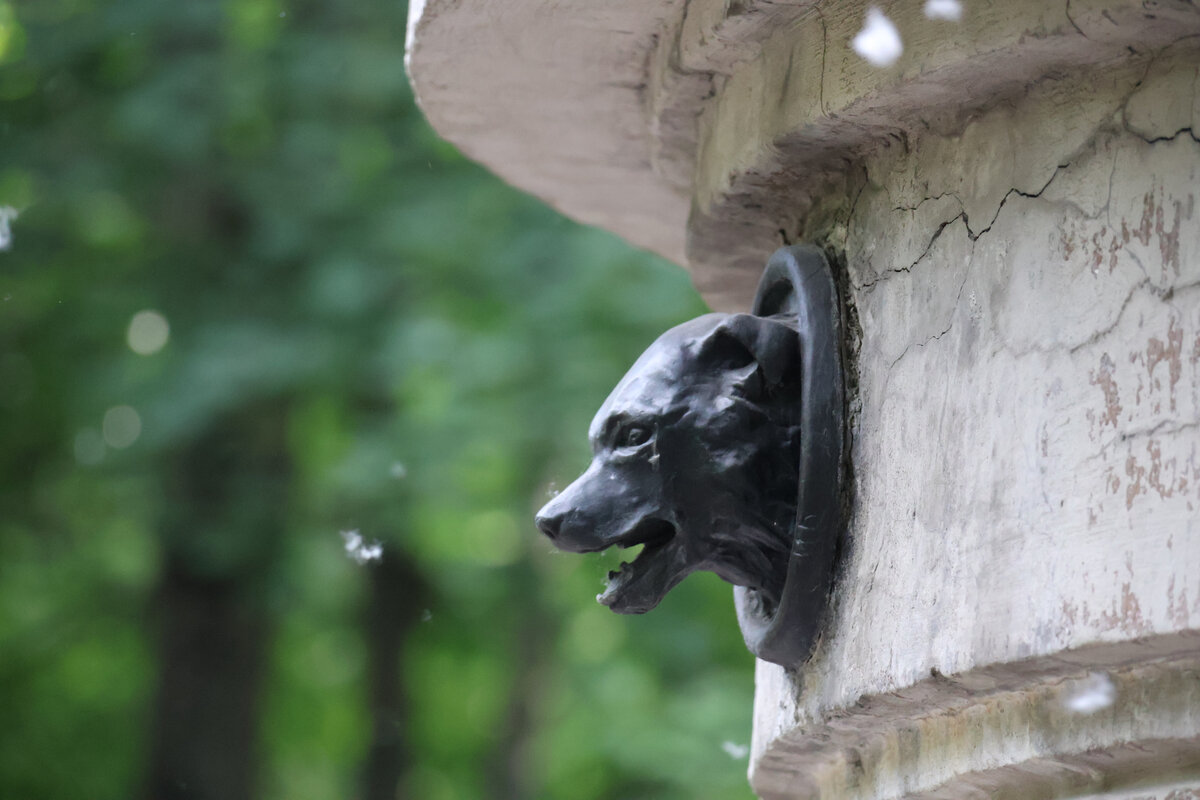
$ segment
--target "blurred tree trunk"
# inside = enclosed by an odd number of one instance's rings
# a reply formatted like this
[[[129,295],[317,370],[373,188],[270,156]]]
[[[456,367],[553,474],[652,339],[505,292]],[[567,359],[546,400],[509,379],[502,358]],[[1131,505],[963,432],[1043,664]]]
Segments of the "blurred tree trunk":
[[[537,795],[530,772],[530,744],[539,724],[536,711],[545,693],[551,645],[557,635],[556,621],[536,590],[521,590],[512,598],[517,607],[518,618],[512,657],[518,665],[517,673],[501,723],[498,740],[500,744],[492,754],[486,767],[489,797],[495,800],[524,800]],[[527,566],[521,566],[522,573],[513,579],[513,585],[524,589],[537,586],[538,578]]]
[[[419,573],[407,556],[387,547],[381,560],[369,566],[369,594],[365,617],[368,657],[368,699],[372,721],[372,737],[363,775],[363,800],[394,800],[404,796],[402,781],[412,762],[412,750],[408,737],[408,701],[401,677],[408,637],[421,618],[425,590]]]
[[[190,574],[187,566],[169,558],[158,597],[158,613],[162,618],[159,647],[160,677],[146,796],[149,800],[248,800],[254,795],[259,699],[268,626],[264,613],[243,601],[237,582],[206,580]]]
[[[165,561],[151,612],[158,620],[159,679],[144,797],[148,800],[249,800],[255,793],[260,690],[272,624],[264,596],[285,527],[290,469],[284,433],[286,411],[282,402],[270,402],[222,416],[171,459],[172,469],[165,474],[165,509],[160,531]]]

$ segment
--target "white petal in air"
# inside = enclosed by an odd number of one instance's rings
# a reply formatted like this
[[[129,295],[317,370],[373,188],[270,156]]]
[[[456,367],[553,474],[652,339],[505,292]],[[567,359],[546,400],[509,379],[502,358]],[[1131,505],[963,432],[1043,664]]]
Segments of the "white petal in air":
[[[382,555],[382,543],[378,541],[368,542],[363,539],[358,530],[348,530],[340,532],[343,539],[347,555],[359,565],[380,559]]]
[[[927,0],[924,6],[924,13],[927,18],[940,20],[957,21],[961,19],[963,11],[960,0]]]
[[[1116,698],[1116,688],[1111,680],[1105,673],[1092,673],[1085,679],[1073,682],[1067,686],[1063,701],[1066,708],[1071,711],[1083,715],[1090,715],[1111,706]]]
[[[0,251],[6,251],[10,249],[12,244],[12,237],[10,223],[19,216],[19,211],[11,206],[0,206]]]
[[[749,752],[749,747],[745,745],[741,745],[730,741],[726,741],[722,743],[722,748],[726,754],[735,760],[740,760],[746,758]]]
[[[885,67],[894,64],[903,52],[903,46],[897,27],[878,8],[872,7],[868,9],[863,28],[853,39],[852,46],[855,52],[875,67]]]

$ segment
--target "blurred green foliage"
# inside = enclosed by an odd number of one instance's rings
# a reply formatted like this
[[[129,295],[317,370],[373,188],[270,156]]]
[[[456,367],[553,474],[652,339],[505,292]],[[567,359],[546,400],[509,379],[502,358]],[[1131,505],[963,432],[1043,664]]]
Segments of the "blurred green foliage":
[[[614,381],[660,330],[704,310],[681,270],[572,222],[500,183],[435,136],[415,108],[403,71],[404,8],[391,0],[334,3],[311,0],[0,0],[0,204],[18,209],[11,250],[0,254],[0,709],[0,797],[123,798],[136,793],[145,771],[158,666],[152,627],[166,552],[205,576],[251,575],[273,627],[261,705],[259,796],[295,800],[354,797],[371,733],[363,611],[367,570],[345,557],[338,530],[357,529],[411,560],[426,583],[420,624],[411,631],[399,675],[410,702],[405,725],[412,753],[401,795],[435,800],[499,797],[494,775],[515,763],[530,798],[746,798],[745,761],[726,752],[749,741],[753,662],[741,644],[727,587],[708,575],[690,578],[651,616],[619,619],[593,602],[608,556],[560,556],[534,532],[531,513],[587,463],[586,423]],[[261,485],[273,462],[237,468],[220,503],[180,502],[171,477],[207,432],[237,414],[281,424],[287,464],[270,492]],[[140,356],[126,343],[130,319],[145,308],[159,311],[171,326],[165,348]],[[137,431],[110,414],[119,405],[134,409]]]

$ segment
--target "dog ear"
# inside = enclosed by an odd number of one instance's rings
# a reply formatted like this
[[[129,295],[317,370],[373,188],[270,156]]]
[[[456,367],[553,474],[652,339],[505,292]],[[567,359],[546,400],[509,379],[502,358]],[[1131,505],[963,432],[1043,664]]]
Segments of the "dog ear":
[[[697,350],[698,360],[707,367],[721,369],[735,374],[735,383],[746,389],[748,394],[757,395],[762,384],[774,387],[799,378],[800,356],[798,332],[780,321],[746,314],[735,314],[725,318],[704,337]]]

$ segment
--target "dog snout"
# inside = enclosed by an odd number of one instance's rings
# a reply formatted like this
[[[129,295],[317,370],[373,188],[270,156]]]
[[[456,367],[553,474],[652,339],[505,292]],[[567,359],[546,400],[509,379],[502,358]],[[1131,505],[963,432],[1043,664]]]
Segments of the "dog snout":
[[[535,523],[539,530],[553,542],[557,540],[560,534],[563,520],[563,515],[545,515],[545,508],[535,516]]]
[[[590,477],[595,470],[589,470],[539,510],[535,517],[535,525],[558,549],[574,552],[588,552],[602,549],[605,545],[596,536],[594,515],[595,501],[588,490],[592,485]]]
[[[535,523],[538,528],[551,542],[558,549],[571,552],[589,552],[603,548],[600,543],[592,540],[590,533],[590,526],[581,518],[578,510],[562,504],[550,504],[543,508],[535,517]]]
[[[618,543],[637,521],[650,513],[644,495],[644,478],[635,471],[616,469],[602,460],[594,460],[588,469],[535,515],[535,524],[559,550],[582,553],[600,551]]]

